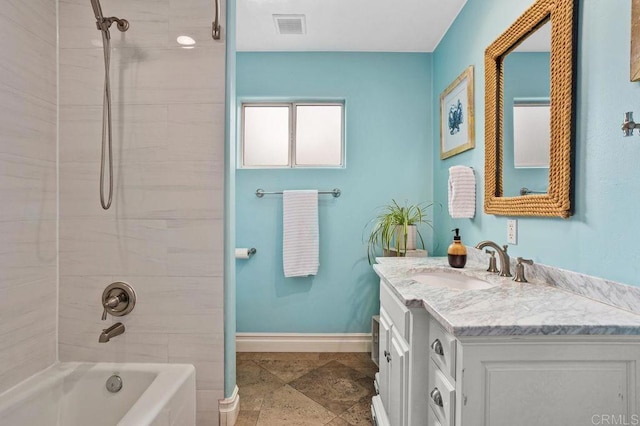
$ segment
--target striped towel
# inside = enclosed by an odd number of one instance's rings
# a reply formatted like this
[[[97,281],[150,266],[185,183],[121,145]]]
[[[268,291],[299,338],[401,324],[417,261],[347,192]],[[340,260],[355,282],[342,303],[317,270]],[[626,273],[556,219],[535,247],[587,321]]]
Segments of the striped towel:
[[[283,264],[285,277],[302,277],[317,274],[319,266],[319,238],[318,215],[318,190],[302,190],[298,191],[283,191]]]
[[[474,172],[472,168],[458,165],[449,168],[449,181],[448,204],[449,213],[452,218],[473,218],[475,214],[476,192],[476,185]]]

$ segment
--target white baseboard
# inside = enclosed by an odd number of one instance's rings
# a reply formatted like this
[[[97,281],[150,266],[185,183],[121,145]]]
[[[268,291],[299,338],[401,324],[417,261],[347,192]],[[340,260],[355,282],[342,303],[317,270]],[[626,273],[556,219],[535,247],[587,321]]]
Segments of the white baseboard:
[[[240,404],[239,405],[240,398],[238,392],[239,390],[237,386],[235,386],[234,391],[231,397],[219,400],[219,422],[220,426],[234,426],[237,420],[239,414]]]
[[[298,333],[236,333],[236,352],[371,352],[371,333],[322,334],[312,333],[308,334]]]

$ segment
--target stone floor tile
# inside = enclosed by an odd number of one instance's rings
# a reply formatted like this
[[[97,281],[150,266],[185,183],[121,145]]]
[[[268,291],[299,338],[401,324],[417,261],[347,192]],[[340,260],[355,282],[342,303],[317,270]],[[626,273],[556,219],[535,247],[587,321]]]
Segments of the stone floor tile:
[[[370,412],[370,402],[374,393],[373,378],[378,369],[371,360],[369,353],[237,353],[237,382],[239,387],[241,409],[237,426],[304,426],[308,425],[347,426],[369,425],[371,421]]]
[[[317,403],[288,385],[285,385],[273,392],[265,398],[258,418],[257,426],[316,426],[324,425],[335,418],[335,414],[326,409]]]
[[[364,398],[341,414],[340,418],[346,421],[353,426],[368,426],[372,424],[371,411],[371,399],[367,397],[368,398]]]
[[[293,388],[301,392],[320,404],[327,409],[339,415],[362,399],[371,394],[373,386],[369,377],[358,371],[344,365],[336,361],[332,361],[319,368],[318,368],[295,380],[289,383]]]
[[[325,425],[328,426],[351,426],[347,421],[340,418],[341,417],[337,417]]]
[[[245,361],[241,360],[236,363],[237,378],[236,379],[239,390],[241,410],[255,411],[260,410],[265,397],[285,384],[275,376],[259,366],[253,361]]]
[[[256,426],[260,412],[256,410],[251,411],[245,410],[240,410],[238,417],[236,421],[235,426]]]
[[[331,352],[327,352],[325,353],[319,353],[319,359],[334,360],[336,361],[367,362],[371,360],[369,352],[337,352],[339,353]]]
[[[284,382],[288,383],[310,372],[311,371],[328,363],[330,361],[310,360],[280,360],[267,359],[263,360],[256,360],[254,362],[274,375]]]

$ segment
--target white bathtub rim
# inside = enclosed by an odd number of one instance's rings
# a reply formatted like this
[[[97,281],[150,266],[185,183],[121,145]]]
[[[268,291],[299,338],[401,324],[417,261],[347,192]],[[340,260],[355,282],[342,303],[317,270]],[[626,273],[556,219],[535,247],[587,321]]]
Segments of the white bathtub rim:
[[[55,382],[62,380],[80,368],[85,367],[89,371],[130,372],[128,371],[157,373],[156,377],[120,421],[117,426],[131,426],[151,423],[178,390],[190,376],[195,375],[195,367],[191,364],[131,363],[81,362],[58,362],[35,374],[0,394],[0,414],[22,402],[29,399]]]
[[[53,364],[18,383],[0,394],[0,414],[22,401],[28,399],[43,389],[48,388],[51,383],[59,381],[73,372],[79,363],[58,363]]]
[[[195,376],[195,367],[190,364],[132,364],[128,363],[124,365],[149,366],[155,366],[155,368],[144,368],[140,369],[136,368],[135,371],[157,371],[159,365],[161,370],[158,375],[151,384],[139,398],[132,407],[119,422],[117,426],[134,426],[144,424],[151,424],[163,408],[165,407],[180,388],[192,375]]]

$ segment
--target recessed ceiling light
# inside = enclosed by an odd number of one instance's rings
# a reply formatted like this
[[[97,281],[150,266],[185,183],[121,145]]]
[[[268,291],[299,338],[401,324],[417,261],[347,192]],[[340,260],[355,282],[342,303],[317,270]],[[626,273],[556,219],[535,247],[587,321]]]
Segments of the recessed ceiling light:
[[[189,47],[193,47],[196,43],[196,41],[191,37],[184,35],[182,35],[177,37],[177,42],[182,46]]]

